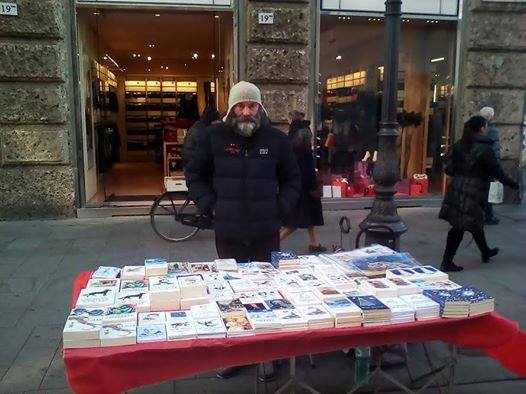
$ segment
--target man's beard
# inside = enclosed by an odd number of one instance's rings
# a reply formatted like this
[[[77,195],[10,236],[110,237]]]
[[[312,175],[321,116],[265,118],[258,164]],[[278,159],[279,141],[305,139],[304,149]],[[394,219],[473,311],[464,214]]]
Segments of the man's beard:
[[[261,124],[261,119],[259,113],[255,116],[246,116],[242,115],[237,117],[233,116],[228,119],[228,124],[232,129],[236,133],[243,137],[251,137],[260,126]]]

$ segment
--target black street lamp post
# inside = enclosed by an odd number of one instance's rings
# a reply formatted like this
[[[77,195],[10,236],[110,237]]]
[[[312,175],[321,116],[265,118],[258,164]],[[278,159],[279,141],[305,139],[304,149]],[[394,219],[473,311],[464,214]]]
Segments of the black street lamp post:
[[[383,244],[398,250],[400,236],[407,231],[407,227],[398,214],[394,196],[399,173],[399,159],[397,155],[397,140],[398,136],[397,123],[397,90],[401,11],[402,0],[386,0],[385,23],[384,73],[383,86],[382,118],[378,135],[378,155],[373,174],[376,196],[370,213],[359,226],[366,231],[366,244],[375,243]],[[393,245],[390,240],[394,232],[395,241]],[[387,226],[392,232],[388,231]]]

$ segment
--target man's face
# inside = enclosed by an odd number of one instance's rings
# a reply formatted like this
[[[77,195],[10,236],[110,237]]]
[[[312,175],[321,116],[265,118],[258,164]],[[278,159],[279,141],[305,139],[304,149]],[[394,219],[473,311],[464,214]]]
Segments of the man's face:
[[[243,102],[236,104],[233,109],[234,113],[236,117],[243,116],[252,116],[252,117],[256,116],[259,110],[259,104],[254,102]]]

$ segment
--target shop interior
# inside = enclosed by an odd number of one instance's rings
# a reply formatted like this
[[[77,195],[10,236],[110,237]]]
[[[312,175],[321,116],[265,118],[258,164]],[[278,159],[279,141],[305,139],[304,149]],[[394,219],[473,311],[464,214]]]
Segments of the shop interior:
[[[215,107],[221,113],[226,110],[226,94],[233,79],[233,21],[231,12],[206,11],[140,10],[78,8],[77,15],[82,120],[83,126],[85,192],[87,205],[134,205],[144,201],[149,203],[164,190],[165,177],[181,177],[183,173],[181,150],[186,131],[199,117],[206,107]]]
[[[383,18],[323,15],[321,19],[320,44],[321,103],[320,114],[321,123],[318,128],[319,146],[319,169],[324,179],[324,185],[344,180],[350,184],[348,197],[374,195],[372,173],[377,156],[377,136],[380,121],[383,82],[384,30]],[[444,185],[443,166],[443,157],[448,145],[451,131],[451,114],[454,90],[454,68],[456,33],[456,22],[434,20],[402,19],[398,87],[398,119],[400,136],[398,144],[400,178],[397,186],[399,195],[419,196],[442,193]]]

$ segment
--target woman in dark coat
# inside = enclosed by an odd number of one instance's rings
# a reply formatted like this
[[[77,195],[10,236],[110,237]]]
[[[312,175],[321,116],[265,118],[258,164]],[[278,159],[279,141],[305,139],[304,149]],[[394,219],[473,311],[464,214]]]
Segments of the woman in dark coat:
[[[315,234],[314,226],[321,226],[324,224],[321,201],[318,191],[317,181],[312,146],[312,134],[309,121],[304,120],[304,114],[298,111],[291,111],[289,114],[289,135],[301,174],[302,187],[299,200],[295,211],[286,221],[280,233],[280,240],[284,239],[291,234],[298,228],[306,228],[309,236],[309,252],[323,252],[327,249],[317,242]]]
[[[449,222],[453,226],[448,234],[446,247],[441,268],[444,271],[461,271],[463,268],[453,263],[453,259],[462,240],[465,231],[470,231],[481,253],[483,262],[488,262],[490,258],[498,253],[498,248],[490,249],[487,244],[483,228],[484,220],[483,212],[487,200],[490,181],[492,177],[506,185],[518,190],[518,184],[504,173],[495,155],[492,145],[492,140],[484,135],[486,120],[480,116],[474,116],[465,123],[462,139],[453,145],[452,152],[448,155],[445,172],[451,179],[438,217]]]

